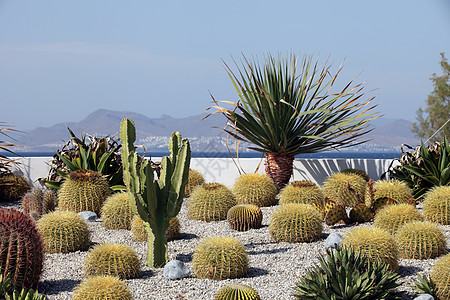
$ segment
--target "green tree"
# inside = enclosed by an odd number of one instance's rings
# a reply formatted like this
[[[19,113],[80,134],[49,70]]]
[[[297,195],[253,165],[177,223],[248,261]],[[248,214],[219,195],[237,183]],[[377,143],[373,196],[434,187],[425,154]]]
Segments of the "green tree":
[[[443,72],[443,76],[438,76],[434,73],[430,79],[433,81],[434,89],[428,97],[426,101],[426,105],[425,109],[419,108],[416,113],[417,114],[416,118],[417,122],[414,123],[412,131],[420,138],[425,139],[432,137],[431,141],[442,141],[444,136],[450,137],[450,123],[449,119],[450,113],[450,65],[445,57],[445,53],[441,53],[441,59],[440,64]],[[434,133],[442,127],[442,129],[433,136]]]

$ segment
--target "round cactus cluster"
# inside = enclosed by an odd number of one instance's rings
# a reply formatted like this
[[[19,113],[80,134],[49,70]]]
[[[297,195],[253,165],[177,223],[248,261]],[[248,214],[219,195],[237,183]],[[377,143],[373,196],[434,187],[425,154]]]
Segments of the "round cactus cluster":
[[[253,204],[241,204],[231,207],[227,214],[227,219],[229,224],[232,229],[239,231],[246,231],[250,229],[257,229],[261,227],[263,216],[261,209],[257,206]]]
[[[37,223],[37,227],[41,235],[44,242],[45,252],[50,253],[67,253],[77,251],[84,251],[88,249],[90,245],[90,233],[87,225],[83,218],[74,212],[68,211],[56,211],[44,215]]]
[[[398,231],[395,236],[399,251],[400,257],[408,259],[428,259],[438,257],[446,252],[446,239],[442,230],[434,223],[425,221],[414,221],[404,224]]]
[[[101,213],[102,223],[105,228],[110,229],[123,229],[130,230],[131,226],[131,221],[134,215],[131,207],[130,200],[127,192],[119,192],[121,193],[116,193],[108,197],[104,203],[101,209]]]
[[[412,197],[412,191],[406,183],[402,181],[396,180],[379,180],[374,183],[373,188],[374,195],[373,196],[373,200],[376,201],[377,199],[384,198],[393,199],[397,203],[407,203]],[[366,197],[370,197],[367,194]]]
[[[58,198],[59,206],[61,210],[67,210],[76,212],[87,211],[95,212],[98,216],[100,214],[101,207],[110,193],[107,180],[98,172],[89,170],[78,170],[71,173],[67,179],[63,183],[59,191]]]
[[[184,195],[186,198],[190,196],[195,187],[196,187],[205,183],[205,180],[202,174],[199,172],[193,169],[189,169],[188,183],[187,184],[185,188],[185,195]]]
[[[86,276],[97,275],[105,275],[116,276],[122,279],[130,279],[138,277],[140,273],[140,261],[136,252],[129,246],[122,244],[99,244],[89,251],[85,260],[84,269]]]
[[[280,206],[273,214],[269,226],[269,232],[274,240],[277,242],[288,242],[292,243],[299,242],[311,242],[320,238],[323,229],[322,220],[322,216],[317,209],[308,204],[291,203]]]
[[[395,242],[393,236],[386,231],[375,227],[358,227],[351,230],[343,237],[342,247],[351,248],[355,251],[359,252],[373,261],[383,262],[389,264],[391,270],[395,271],[398,270],[398,259],[399,253]]]
[[[22,198],[22,205],[24,212],[32,217],[36,221],[44,214],[48,213],[55,210],[56,202],[55,204],[56,194],[54,191],[50,190],[43,191],[42,189],[38,188],[34,188],[25,194]]]
[[[430,278],[435,285],[436,289],[436,293],[439,299],[450,299],[450,254],[446,254],[445,256],[438,258],[431,270]]]
[[[232,237],[220,236],[205,238],[198,244],[194,251],[193,258],[193,270],[197,278],[206,278],[218,280],[237,278],[245,276],[248,270],[248,257],[244,246],[236,239]]]
[[[279,204],[296,203],[300,203],[309,204],[316,203],[323,206],[324,204],[324,195],[320,187],[315,183],[311,181],[307,180],[301,180],[292,182],[287,185],[280,191],[279,200]]]
[[[14,202],[20,200],[25,193],[30,189],[30,184],[23,176],[7,173],[5,174],[0,174],[0,202]]]
[[[347,173],[336,173],[326,178],[323,184],[323,192],[326,197],[337,202],[338,203],[350,207],[354,207],[359,203],[364,202],[364,198],[366,187],[366,182],[361,176],[353,174]]]
[[[215,295],[215,296],[214,300],[260,300],[260,297],[258,293],[251,287],[247,285],[241,284],[229,284],[220,289]]]
[[[205,183],[195,189],[189,198],[188,207],[188,215],[190,219],[204,221],[208,222],[213,221],[217,221],[226,219],[228,210],[232,207],[237,204],[236,200],[233,195],[232,191],[223,184],[215,183]]]
[[[144,226],[144,221],[137,215],[135,215],[132,220],[131,227],[131,231],[133,239],[139,242],[144,242],[148,240],[148,234]],[[176,239],[180,237],[180,227],[181,229],[180,223],[177,217],[169,219],[169,226],[166,232],[166,236],[167,240],[172,240]]]
[[[0,209],[0,265],[1,275],[5,278],[9,276],[12,288],[20,290],[23,288],[30,289],[36,289],[43,269],[44,252],[42,240],[34,221],[28,215],[13,209]]]
[[[391,234],[395,234],[400,227],[404,224],[413,221],[422,221],[423,217],[419,211],[413,206],[408,204],[398,204],[388,205],[383,208],[375,215],[374,222],[374,226],[378,228],[383,229],[387,231]]]
[[[450,225],[450,186],[439,186],[435,187],[425,194],[423,211],[426,219],[430,221],[446,225]]]
[[[132,298],[131,292],[130,292],[125,283],[116,277],[110,276],[93,276],[88,278],[79,284],[74,290],[72,297],[73,300],[95,300],[99,299],[122,300],[131,300]]]
[[[276,204],[276,196],[278,192],[277,187],[270,177],[264,174],[259,174],[252,173],[248,174],[244,174],[238,177],[235,182],[232,189],[233,193],[235,196],[238,204],[253,204],[262,207],[271,206]]]

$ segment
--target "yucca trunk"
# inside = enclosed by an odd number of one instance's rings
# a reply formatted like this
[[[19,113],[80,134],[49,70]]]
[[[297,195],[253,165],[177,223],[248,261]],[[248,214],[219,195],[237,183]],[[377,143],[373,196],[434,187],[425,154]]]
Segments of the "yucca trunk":
[[[265,153],[265,171],[268,176],[271,177],[279,189],[283,188],[289,181],[293,173],[293,167],[294,155],[290,155],[273,153]]]

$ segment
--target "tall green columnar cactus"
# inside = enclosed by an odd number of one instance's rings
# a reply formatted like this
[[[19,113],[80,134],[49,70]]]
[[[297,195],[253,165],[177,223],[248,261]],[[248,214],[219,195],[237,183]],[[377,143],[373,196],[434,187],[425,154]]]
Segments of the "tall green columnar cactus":
[[[191,153],[189,142],[186,138],[182,140],[179,132],[172,133],[169,144],[170,156],[163,157],[162,161],[160,178],[155,181],[150,162],[137,154],[136,148],[133,144],[136,139],[136,135],[134,121],[127,119],[123,119],[121,123],[120,136],[122,143],[122,158],[124,174],[123,177],[129,193],[132,209],[142,218],[149,237],[148,240],[147,266],[152,267],[163,267],[167,262],[167,239],[165,234],[169,226],[170,219],[176,216],[180,210],[183,201],[185,188],[188,180]]]

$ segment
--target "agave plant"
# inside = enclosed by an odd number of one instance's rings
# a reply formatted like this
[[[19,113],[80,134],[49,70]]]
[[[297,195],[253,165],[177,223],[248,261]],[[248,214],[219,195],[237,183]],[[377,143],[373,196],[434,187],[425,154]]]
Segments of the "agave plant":
[[[356,300],[371,299],[401,299],[402,292],[396,290],[401,284],[397,281],[400,277],[400,275],[390,270],[387,264],[380,262],[374,262],[356,252],[352,249],[337,247],[336,250],[328,248],[325,256],[319,256],[319,265],[315,265],[300,281],[295,288],[295,297],[298,299],[318,299],[322,300],[343,299],[352,299]]]
[[[0,154],[0,173],[9,173],[10,169],[13,164],[17,164],[17,161],[14,160],[6,156],[7,155]],[[13,128],[9,127],[8,127],[7,123],[3,122],[0,122],[0,137],[5,137],[10,140],[14,140],[14,138],[10,135],[12,134],[16,134],[21,132]],[[8,152],[9,154],[16,155],[15,152],[11,150],[11,146],[12,147],[18,146],[17,145],[9,141],[4,140],[0,140],[0,150]]]
[[[434,144],[427,147],[421,141],[421,146],[417,147],[413,153],[404,151],[402,146],[402,157],[399,159],[394,159],[393,163],[397,161],[401,164],[389,170],[389,176],[396,179],[404,181],[408,184],[413,191],[413,197],[420,200],[428,190],[435,186],[442,186],[450,184],[450,144],[447,138],[445,136],[443,142],[435,142]],[[405,145],[405,147],[412,149],[410,146]]]
[[[239,102],[217,101],[213,97],[215,113],[221,113],[227,118],[226,132],[239,141],[250,143],[249,149],[265,153],[266,172],[281,188],[288,182],[292,174],[294,156],[303,153],[313,153],[325,150],[350,147],[364,142],[356,139],[370,131],[367,127],[369,121],[379,116],[371,111],[376,106],[368,106],[374,97],[362,100],[364,86],[360,84],[354,85],[352,81],[337,91],[333,88],[342,66],[332,75],[330,66],[319,66],[318,62],[313,62],[312,56],[305,57],[299,62],[297,57],[292,54],[287,58],[268,56],[264,65],[259,65],[257,61],[250,61],[244,56],[241,68],[235,60],[236,73],[224,62],[228,74],[239,96]],[[226,108],[221,105],[231,105],[231,108]]]
[[[100,137],[92,136],[88,134],[84,134],[79,138],[68,128],[71,138],[53,157],[48,177],[43,179],[46,186],[51,188],[58,189],[70,172],[83,169],[92,170],[99,172],[107,178],[110,186],[113,190],[120,190],[125,189],[123,181],[121,158],[120,151],[121,145],[118,138],[108,136],[106,137]]]

